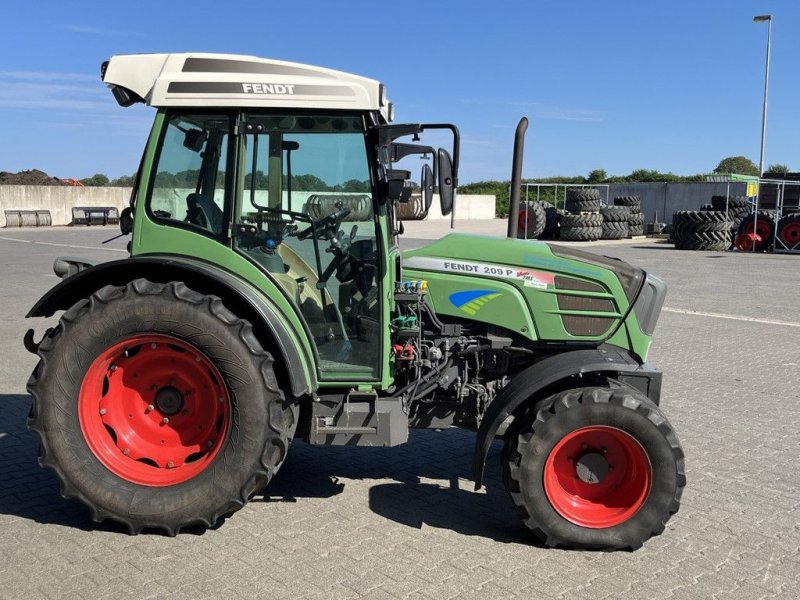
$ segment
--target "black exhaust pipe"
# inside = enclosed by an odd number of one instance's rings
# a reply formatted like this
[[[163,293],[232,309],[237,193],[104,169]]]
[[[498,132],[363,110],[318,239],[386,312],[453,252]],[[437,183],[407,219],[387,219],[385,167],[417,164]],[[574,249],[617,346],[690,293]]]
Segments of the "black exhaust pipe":
[[[514,146],[510,196],[509,207],[507,237],[516,239],[518,230],[518,217],[520,200],[521,180],[523,158],[524,140],[525,135],[528,125],[528,118],[522,117],[519,122],[516,130]]]

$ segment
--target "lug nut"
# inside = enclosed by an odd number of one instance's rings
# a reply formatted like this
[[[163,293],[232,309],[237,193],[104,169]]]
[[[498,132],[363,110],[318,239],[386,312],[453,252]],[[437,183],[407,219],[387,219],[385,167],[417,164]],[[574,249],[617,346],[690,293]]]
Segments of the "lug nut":
[[[588,444],[584,443],[581,446],[582,449],[584,450],[588,449]]]
[[[614,470],[614,469],[613,465],[608,465],[608,471],[610,472]]]
[[[118,367],[117,366],[116,364],[112,364],[110,367],[111,372],[112,371],[116,371]]]
[[[224,398],[222,397],[218,397],[218,402],[222,403],[223,401],[224,403]]]
[[[174,465],[173,461],[168,461],[167,465],[166,465],[168,469],[170,469],[174,468],[175,465]]]
[[[161,421],[161,424],[164,425],[168,424],[169,423],[169,419],[168,417],[164,417]]]
[[[607,452],[607,447],[602,447],[601,450],[602,454],[606,454]]]
[[[101,415],[105,415],[107,412],[108,411],[104,408],[102,408],[99,410],[99,414]]]
[[[213,445],[213,441],[209,440],[206,444],[208,448],[211,448]]]
[[[155,349],[157,348],[157,344],[155,343],[151,343],[150,347],[151,349]]]
[[[123,453],[126,457],[127,456],[130,454],[130,450],[129,448],[125,448],[123,451]]]
[[[198,356],[195,358],[196,362],[201,362],[201,360],[202,360],[200,356]]]

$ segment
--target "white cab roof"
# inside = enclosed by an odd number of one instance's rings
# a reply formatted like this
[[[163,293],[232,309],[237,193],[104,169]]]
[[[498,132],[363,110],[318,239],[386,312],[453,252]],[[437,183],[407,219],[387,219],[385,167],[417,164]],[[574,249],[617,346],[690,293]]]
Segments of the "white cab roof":
[[[176,54],[145,54],[112,56],[105,69],[103,79],[107,85],[125,88],[136,94],[148,105],[156,107],[207,107],[349,109],[379,111],[388,122],[389,105],[379,81],[320,67],[240,55],[192,53]]]

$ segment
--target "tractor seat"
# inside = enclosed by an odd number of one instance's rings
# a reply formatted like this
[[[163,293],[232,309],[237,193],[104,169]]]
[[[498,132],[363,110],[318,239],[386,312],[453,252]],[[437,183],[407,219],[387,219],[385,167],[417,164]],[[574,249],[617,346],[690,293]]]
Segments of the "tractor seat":
[[[192,193],[187,196],[187,210],[186,221],[195,225],[201,227],[218,234],[222,232],[223,216],[222,210],[219,207],[211,198],[205,195],[197,193]]]

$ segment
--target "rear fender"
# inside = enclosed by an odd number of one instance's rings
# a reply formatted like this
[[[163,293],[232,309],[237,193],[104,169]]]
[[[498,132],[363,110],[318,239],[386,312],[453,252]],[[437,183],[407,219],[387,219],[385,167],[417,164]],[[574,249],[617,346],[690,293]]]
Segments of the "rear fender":
[[[277,349],[285,366],[292,394],[297,397],[313,392],[317,387],[312,358],[306,355],[301,344],[278,310],[269,300],[251,286],[227,271],[199,260],[181,256],[150,256],[102,263],[79,271],[63,280],[44,295],[28,313],[26,317],[48,317],[60,310],[66,310],[75,303],[107,285],[122,286],[140,277],[159,283],[181,281],[199,293],[219,296],[230,310],[251,323],[257,336],[264,346]],[[26,334],[26,348],[34,347],[31,334]]]
[[[473,464],[473,478],[478,490],[482,485],[485,462],[489,448],[501,425],[523,405],[544,398],[542,392],[571,377],[598,374],[610,374],[626,385],[636,388],[658,404],[661,386],[661,372],[646,363],[642,365],[623,350],[612,346],[601,346],[595,349],[577,350],[552,356],[534,364],[516,375],[498,394],[487,409],[478,429]]]

